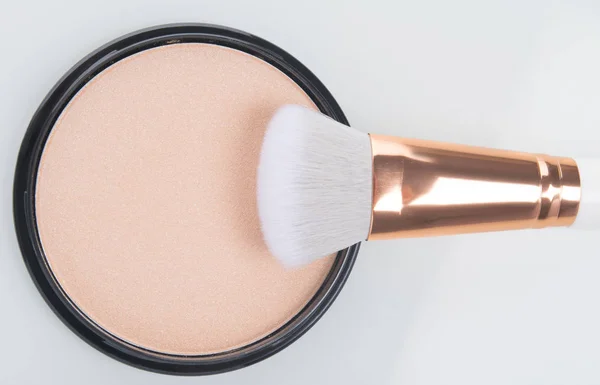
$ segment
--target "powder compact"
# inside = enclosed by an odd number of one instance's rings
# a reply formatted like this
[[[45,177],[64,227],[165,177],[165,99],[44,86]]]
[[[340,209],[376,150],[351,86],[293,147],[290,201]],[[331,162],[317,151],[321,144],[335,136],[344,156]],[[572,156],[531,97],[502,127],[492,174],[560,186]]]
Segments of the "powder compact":
[[[34,281],[47,303],[70,329],[95,348],[116,359],[146,370],[172,374],[194,375],[218,373],[250,365],[280,351],[305,333],[331,305],[349,275],[360,245],[356,245],[300,269],[286,270],[269,254],[263,242],[256,211],[256,169],[266,123],[277,108],[288,103],[304,105],[348,124],[339,106],[321,82],[297,60],[271,43],[243,32],[212,25],[182,24],[149,28],[115,40],[84,58],[59,81],[39,107],[27,130],[18,159],[14,184],[14,212],[16,229],[24,260]]]

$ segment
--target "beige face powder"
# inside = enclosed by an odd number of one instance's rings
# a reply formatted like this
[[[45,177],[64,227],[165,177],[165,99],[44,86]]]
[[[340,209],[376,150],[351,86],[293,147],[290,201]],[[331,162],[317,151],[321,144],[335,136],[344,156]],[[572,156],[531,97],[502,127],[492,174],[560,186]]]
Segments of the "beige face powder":
[[[115,63],[91,80],[70,102],[54,126],[44,148],[38,171],[35,202],[38,231],[48,265],[60,287],[83,314],[110,334],[139,347],[177,355],[203,355],[239,348],[272,333],[296,315],[315,294],[330,270],[333,258],[324,259],[300,270],[286,271],[269,255],[262,240],[255,208],[255,174],[264,128],[275,109],[288,102],[316,108],[304,91],[278,69],[255,57],[236,50],[210,44],[182,43],[146,50]]]

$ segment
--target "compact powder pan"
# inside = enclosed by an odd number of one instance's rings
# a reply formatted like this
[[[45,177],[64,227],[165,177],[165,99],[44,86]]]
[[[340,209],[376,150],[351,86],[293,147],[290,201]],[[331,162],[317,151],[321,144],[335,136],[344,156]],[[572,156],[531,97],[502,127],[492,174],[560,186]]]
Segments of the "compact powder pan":
[[[19,153],[14,186],[15,225],[24,260],[37,287],[56,314],[85,341],[110,356],[137,367],[163,373],[193,375],[217,373],[247,366],[282,350],[308,330],[328,308],[344,284],[359,248],[358,244],[298,270],[285,270],[268,252],[263,242],[256,213],[256,168],[266,122],[280,105],[292,103],[316,109],[347,125],[341,109],[321,82],[293,57],[268,42],[240,31],[212,25],[185,24],[155,27],[124,36],[95,51],[66,74],[44,100],[31,121]]]

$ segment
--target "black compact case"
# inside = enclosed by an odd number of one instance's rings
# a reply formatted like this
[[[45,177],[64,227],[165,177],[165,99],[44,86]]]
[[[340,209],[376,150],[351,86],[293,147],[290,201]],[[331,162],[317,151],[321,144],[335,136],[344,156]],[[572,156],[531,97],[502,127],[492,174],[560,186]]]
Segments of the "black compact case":
[[[245,52],[259,58],[280,70],[301,87],[323,113],[344,124],[349,124],[338,104],[323,84],[305,67],[291,55],[274,45],[258,37],[236,30],[220,26],[201,24],[177,24],[148,28],[119,38],[98,49],[76,64],[56,85],[48,94],[34,115],[24,137],[17,161],[13,197],[15,226],[24,261],[34,282],[48,304],[67,326],[89,344],[106,354],[120,361],[142,369],[168,374],[187,375],[201,375],[218,373],[238,369],[260,361],[285,348],[305,333],[324,313],[334,301],[350,273],[359,249],[359,243],[338,252],[330,272],[313,298],[293,319],[271,334],[244,347],[216,354],[197,356],[182,356],[160,353],[140,348],[116,337],[104,330],[83,314],[61,289],[48,265],[41,245],[36,223],[35,200],[36,183],[39,161],[48,136],[58,117],[72,98],[88,81],[114,63],[140,51],[163,45],[186,43],[206,43],[224,46]]]

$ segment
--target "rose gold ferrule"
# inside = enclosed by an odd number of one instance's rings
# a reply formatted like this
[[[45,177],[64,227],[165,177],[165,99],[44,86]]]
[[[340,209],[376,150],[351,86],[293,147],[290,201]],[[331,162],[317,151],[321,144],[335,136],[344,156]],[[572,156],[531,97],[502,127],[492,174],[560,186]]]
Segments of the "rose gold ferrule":
[[[578,211],[581,194],[579,173],[574,159],[499,150],[420,140],[371,135],[373,170],[373,202],[370,234],[368,240],[444,235],[554,226],[567,226],[573,223]]]

